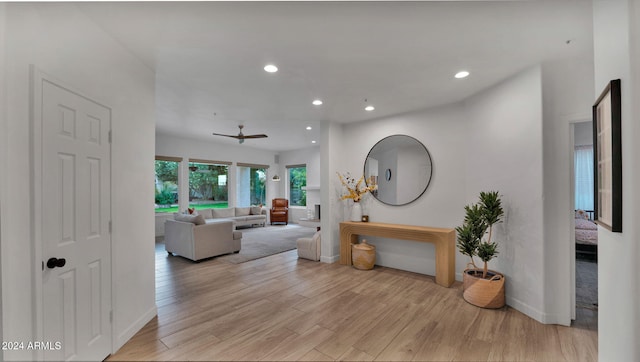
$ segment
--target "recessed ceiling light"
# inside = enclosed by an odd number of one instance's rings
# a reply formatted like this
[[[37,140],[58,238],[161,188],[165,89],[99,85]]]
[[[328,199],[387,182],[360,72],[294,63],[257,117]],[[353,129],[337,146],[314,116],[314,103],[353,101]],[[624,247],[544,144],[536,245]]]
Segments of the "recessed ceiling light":
[[[313,101],[312,104],[318,106],[318,105],[322,105],[323,104],[322,100],[317,99]]]
[[[459,79],[467,77],[470,73],[467,71],[461,71],[455,74],[455,78],[457,78]]]
[[[307,126],[306,129],[306,130],[310,130],[313,128],[311,126]]]
[[[275,65],[271,64],[269,64],[265,66],[264,69],[266,72],[273,73],[278,71],[278,69]]]
[[[367,111],[371,111],[375,110],[375,107],[370,105],[368,106],[366,106],[365,109]]]
[[[317,142],[314,140],[313,140],[310,142],[314,144]]]

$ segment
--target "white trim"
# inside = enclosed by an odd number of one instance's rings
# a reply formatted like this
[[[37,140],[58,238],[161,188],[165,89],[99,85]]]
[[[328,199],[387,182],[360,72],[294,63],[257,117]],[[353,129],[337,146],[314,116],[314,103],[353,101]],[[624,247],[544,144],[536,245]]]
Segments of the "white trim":
[[[570,326],[571,321],[564,316],[559,314],[552,314],[544,313],[537,309],[532,307],[528,304],[523,302],[518,299],[506,295],[505,298],[506,305],[520,312],[541,323],[546,324],[555,324],[567,326]],[[456,280],[461,282],[462,278],[462,273],[456,273]]]
[[[335,263],[339,261],[340,257],[339,255],[335,255],[333,256],[322,256],[320,257],[320,261],[324,263]]]
[[[38,263],[43,263],[42,252],[42,222],[41,207],[42,191],[42,111],[41,107],[42,103],[42,83],[45,77],[43,73],[33,65],[29,65],[29,69],[31,84],[29,101],[30,101],[29,113],[30,121],[30,154],[31,168],[30,187],[32,191],[31,204],[31,218],[32,222],[31,235],[31,250],[33,257],[33,262],[32,269],[34,273],[31,286],[33,293],[32,307],[33,313],[33,330],[34,340],[44,340],[43,333],[43,313],[42,272],[37,267]],[[34,351],[33,356],[34,360],[43,360],[44,356],[43,351]]]
[[[569,240],[570,244],[570,258],[569,262],[570,266],[570,286],[569,290],[570,294],[570,318],[575,321],[576,317],[576,262],[575,258],[576,252],[575,242],[570,242],[575,240],[575,215],[570,222],[570,231],[569,229],[570,236]],[[570,181],[569,186],[569,202],[571,206],[568,210],[575,210],[575,126],[576,122],[569,122],[569,151],[570,163],[569,161],[570,168],[569,177]]]
[[[107,103],[88,97],[68,84],[42,71],[33,64],[29,64],[30,87],[29,108],[30,130],[30,139],[29,156],[31,164],[30,175],[30,188],[32,192],[30,210],[32,222],[30,233],[31,240],[32,266],[34,273],[31,286],[33,294],[32,307],[33,323],[32,327],[34,340],[44,341],[43,315],[42,268],[43,263],[42,250],[43,245],[42,232],[42,193],[43,183],[42,146],[43,140],[42,127],[42,96],[43,82],[46,81],[59,86],[77,95],[109,109],[110,116],[113,116],[113,107],[108,106]],[[116,314],[115,305],[116,298],[114,284],[115,280],[114,269],[114,245],[111,232],[110,235],[110,257],[111,283],[110,288],[112,313]],[[44,355],[42,350],[33,350],[33,360],[44,360]],[[111,321],[111,341],[112,353],[114,353],[115,323]],[[112,177],[112,147],[110,142],[110,157],[109,170]],[[109,188],[110,209],[112,204],[112,192]],[[112,210],[110,210],[110,219],[112,219]],[[112,125],[110,120],[109,129],[111,130]],[[110,187],[114,183],[110,182]]]
[[[157,306],[155,305],[151,308],[127,328],[115,338],[113,340],[113,353],[115,353],[139,331],[150,321],[157,315]]]
[[[541,311],[533,307],[528,304],[523,302],[518,299],[508,296],[506,296],[506,304],[511,307],[517,310],[535,320],[542,323],[547,319],[547,315]]]

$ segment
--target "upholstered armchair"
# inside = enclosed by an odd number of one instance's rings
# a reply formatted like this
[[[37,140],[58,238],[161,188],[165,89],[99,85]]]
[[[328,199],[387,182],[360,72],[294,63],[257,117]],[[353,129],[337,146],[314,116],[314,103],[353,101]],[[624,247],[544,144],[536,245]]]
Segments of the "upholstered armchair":
[[[297,247],[298,257],[311,260],[318,261],[320,260],[321,252],[321,231],[317,231],[312,237],[306,237],[297,239]]]
[[[283,198],[277,198],[272,200],[270,212],[270,223],[272,224],[275,222],[283,222],[288,225],[288,200]]]

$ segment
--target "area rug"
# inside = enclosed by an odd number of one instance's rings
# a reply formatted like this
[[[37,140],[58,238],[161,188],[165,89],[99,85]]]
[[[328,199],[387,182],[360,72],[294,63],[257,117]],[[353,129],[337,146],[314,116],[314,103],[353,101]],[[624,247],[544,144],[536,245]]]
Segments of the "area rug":
[[[303,237],[312,237],[317,229],[314,228],[301,226],[293,224],[287,225],[277,225],[262,227],[245,228],[239,229],[243,234],[241,251],[236,254],[231,254],[217,257],[216,259],[226,262],[237,264],[284,252],[285,251],[296,249],[296,239]]]
[[[597,263],[593,261],[576,259],[576,307],[594,310],[598,310],[598,290]]]

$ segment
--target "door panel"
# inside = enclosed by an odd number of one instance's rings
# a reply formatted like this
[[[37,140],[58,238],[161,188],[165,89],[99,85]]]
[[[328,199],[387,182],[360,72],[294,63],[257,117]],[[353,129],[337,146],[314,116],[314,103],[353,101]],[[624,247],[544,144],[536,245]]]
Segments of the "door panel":
[[[43,327],[45,342],[60,343],[61,349],[46,349],[44,356],[46,360],[102,360],[108,356],[111,350],[111,239],[109,227],[110,215],[110,151],[109,134],[111,119],[110,109],[43,79],[42,94],[42,253],[45,265],[43,272]],[[66,259],[64,266],[49,268],[46,264],[50,258]]]

